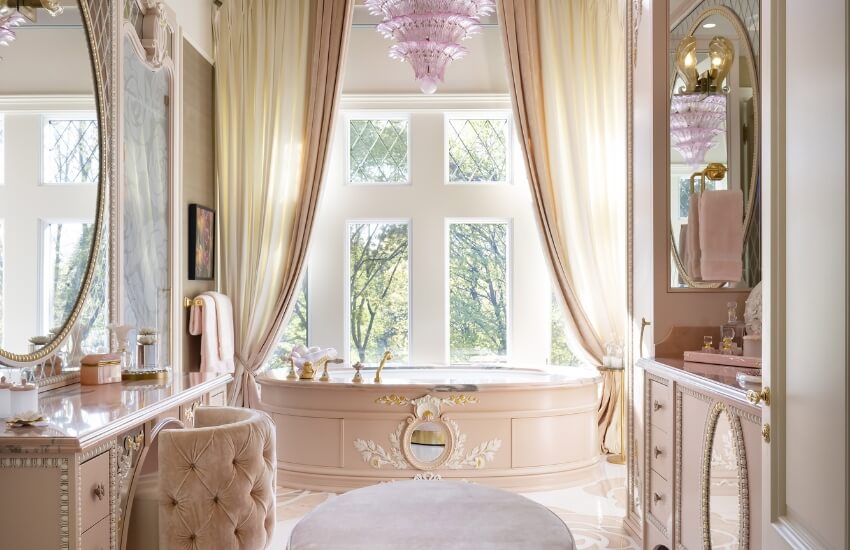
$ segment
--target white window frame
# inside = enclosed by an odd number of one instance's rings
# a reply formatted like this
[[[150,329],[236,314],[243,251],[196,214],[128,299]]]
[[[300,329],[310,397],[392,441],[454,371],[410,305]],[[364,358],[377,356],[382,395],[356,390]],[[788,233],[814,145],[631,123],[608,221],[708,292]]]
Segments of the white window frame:
[[[46,187],[53,186],[95,186],[99,184],[99,180],[92,182],[69,183],[65,182],[51,182],[46,180],[45,173],[45,149],[46,145],[44,140],[47,124],[51,121],[72,121],[79,120],[94,121],[99,124],[96,111],[86,111],[74,112],[62,111],[60,112],[46,112],[41,115],[41,126],[39,156],[39,178],[38,185]],[[98,169],[102,169],[102,163],[98,162]]]
[[[497,111],[445,111],[444,116],[444,185],[451,186],[470,186],[513,185],[515,180],[513,172],[513,156],[516,149],[513,132],[513,118],[511,112]],[[506,146],[506,181],[462,181],[454,182],[450,181],[450,159],[449,152],[450,120],[486,120],[506,120],[506,126],[505,130]]]
[[[346,113],[344,118],[345,122],[345,181],[347,186],[361,187],[376,186],[407,186],[412,185],[411,170],[411,119],[409,113],[390,111],[355,111]],[[350,163],[351,137],[351,122],[357,120],[402,120],[406,121],[406,143],[407,141],[406,169],[407,177],[406,181],[390,182],[355,182],[351,181],[351,167]]]
[[[512,362],[513,310],[513,296],[514,292],[513,279],[513,249],[514,245],[513,218],[467,217],[447,217],[444,222],[445,255],[444,260],[445,273],[444,278],[445,291],[444,289],[446,314],[445,319],[445,360],[447,364],[451,364],[451,339],[450,278],[450,231],[451,225],[460,224],[503,224],[507,226],[506,253],[506,299],[506,347],[505,354],[506,362]]]
[[[348,223],[408,223],[408,301],[408,364],[447,364],[450,356],[447,278],[447,221],[466,222],[474,219],[502,223],[510,220],[507,354],[511,362],[543,365],[549,360],[550,330],[541,326],[551,324],[551,281],[536,222],[531,194],[522,161],[509,162],[509,184],[446,184],[448,166],[446,115],[474,118],[506,118],[511,129],[514,128],[509,95],[439,94],[431,97],[419,94],[343,95],[331,146],[326,182],[317,214],[309,260],[308,313],[309,345],[335,348],[346,360],[351,358]],[[408,118],[409,184],[349,184],[349,119],[390,118],[401,114]],[[519,145],[511,132],[510,159],[521,159]]]
[[[350,229],[351,225],[368,224],[380,224],[393,225],[406,224],[408,241],[407,248],[408,278],[407,282],[408,288],[407,299],[408,303],[407,328],[408,341],[407,360],[404,364],[410,364],[411,351],[413,347],[412,315],[413,259],[411,252],[413,236],[412,220],[408,218],[362,218],[360,219],[346,219],[344,226],[345,233],[344,238],[345,262],[344,277],[343,281],[345,312],[343,316],[344,325],[343,329],[345,338],[345,350],[344,357],[347,363],[352,363],[351,350],[351,334],[350,309],[351,305],[350,278],[350,263],[351,259],[350,248]],[[309,284],[308,286],[308,308],[310,303]],[[308,310],[308,326],[311,317]],[[311,332],[308,327],[308,340]],[[401,362],[397,358],[395,362]]]

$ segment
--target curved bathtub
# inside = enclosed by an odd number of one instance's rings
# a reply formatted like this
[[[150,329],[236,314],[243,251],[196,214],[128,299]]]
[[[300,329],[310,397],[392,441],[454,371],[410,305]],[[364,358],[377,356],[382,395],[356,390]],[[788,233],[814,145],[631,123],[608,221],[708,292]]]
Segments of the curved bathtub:
[[[383,370],[381,383],[373,383],[374,369],[363,370],[363,383],[352,383],[353,369],[330,369],[331,381],[286,381],[287,369],[270,370],[259,377],[263,407],[272,417],[277,427],[278,484],[288,487],[339,492],[388,480],[431,477],[466,479],[520,491],[557,488],[571,481],[599,460],[596,412],[601,378],[595,369],[567,367],[451,366],[447,367],[388,367]]]

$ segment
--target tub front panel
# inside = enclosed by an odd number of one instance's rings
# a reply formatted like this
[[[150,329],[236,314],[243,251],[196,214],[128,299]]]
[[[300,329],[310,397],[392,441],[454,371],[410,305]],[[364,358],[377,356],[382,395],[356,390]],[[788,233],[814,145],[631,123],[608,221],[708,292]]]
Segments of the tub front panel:
[[[531,418],[512,418],[513,444],[511,448],[512,466],[516,468],[547,466],[562,464],[579,463],[598,452],[598,439],[595,424],[595,413],[582,413],[578,414]]]
[[[593,466],[599,458],[596,418],[599,380],[591,375],[576,376],[574,380],[540,384],[526,371],[522,371],[521,383],[510,382],[509,372],[486,372],[488,379],[502,382],[489,384],[420,385],[393,383],[394,374],[385,370],[383,384],[349,384],[350,371],[332,371],[332,382],[286,381],[279,377],[260,377],[263,406],[272,416],[278,428],[278,483],[288,487],[339,492],[388,480],[427,477],[466,479],[517,490],[555,488],[575,478],[577,473]],[[420,463],[404,435],[411,436],[418,421],[443,425],[451,441],[438,463]],[[420,376],[423,380],[441,376],[428,370]],[[405,371],[406,380],[417,377]]]

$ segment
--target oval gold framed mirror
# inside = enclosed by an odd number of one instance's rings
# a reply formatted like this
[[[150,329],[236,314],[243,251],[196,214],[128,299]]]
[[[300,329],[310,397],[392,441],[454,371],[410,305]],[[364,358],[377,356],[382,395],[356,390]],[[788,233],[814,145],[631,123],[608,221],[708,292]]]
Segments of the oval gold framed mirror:
[[[670,288],[674,290],[713,289],[748,291],[761,280],[759,187],[760,183],[760,93],[758,77],[759,62],[750,34],[758,32],[758,13],[738,13],[726,5],[701,9],[702,3],[670,32],[670,68],[669,169],[668,176]],[[727,237],[713,239],[712,265],[728,251],[741,246],[740,275],[736,277],[703,276],[700,267],[706,265],[704,234],[724,235],[725,217],[737,217],[727,203],[719,216],[716,209],[709,225],[697,223],[701,191],[740,191],[741,231],[727,231],[734,236],[732,246],[717,248]]]
[[[1,47],[0,74],[0,153],[4,159],[0,182],[0,364],[13,367],[31,366],[52,357],[68,339],[63,363],[73,356],[78,361],[84,347],[89,351],[109,350],[105,254],[104,217],[106,197],[105,180],[109,168],[102,65],[95,43],[89,0],[59,3],[36,0],[17,0],[2,4],[7,15],[18,19],[12,42]],[[93,286],[100,286],[100,292],[87,301]]]
[[[428,471],[438,468],[448,461],[454,449],[455,438],[452,429],[442,417],[438,418],[427,417],[429,418],[410,418],[402,436],[401,449],[406,460],[417,469]]]
[[[710,410],[704,434],[701,480],[701,501],[700,506],[703,530],[703,548],[734,548],[744,550],[749,548],[749,492],[747,462],[742,429],[739,417],[722,402],[716,402]]]

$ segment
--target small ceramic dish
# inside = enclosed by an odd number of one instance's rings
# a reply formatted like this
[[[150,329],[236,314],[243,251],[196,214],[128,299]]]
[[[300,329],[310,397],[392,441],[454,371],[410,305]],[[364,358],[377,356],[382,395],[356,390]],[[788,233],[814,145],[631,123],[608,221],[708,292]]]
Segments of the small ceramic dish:
[[[29,427],[44,427],[48,425],[48,421],[41,413],[30,411],[6,419],[6,424],[10,427],[14,428]]]
[[[753,375],[747,374],[743,372],[738,372],[736,375],[736,379],[739,385],[746,388],[755,385],[761,385],[762,381],[762,378],[759,370],[759,375]]]

